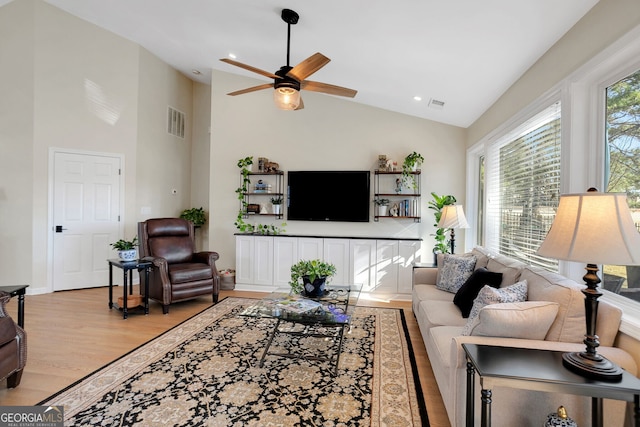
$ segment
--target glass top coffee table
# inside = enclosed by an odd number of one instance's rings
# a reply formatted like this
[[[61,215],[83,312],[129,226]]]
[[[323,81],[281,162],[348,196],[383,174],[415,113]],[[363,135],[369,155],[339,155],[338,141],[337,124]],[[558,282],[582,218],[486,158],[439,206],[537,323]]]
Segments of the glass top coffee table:
[[[290,288],[279,289],[244,310],[240,315],[257,318],[268,318],[277,319],[270,334],[265,348],[259,362],[259,366],[263,367],[266,356],[272,356],[320,361],[328,361],[333,366],[332,375],[337,375],[339,361],[345,329],[349,328],[352,316],[358,300],[362,286],[360,283],[350,285],[328,285],[323,295],[318,297],[309,297],[290,294]],[[315,353],[298,349],[300,351],[292,352],[293,348],[283,349],[281,345],[272,350],[272,344],[278,335],[286,335],[292,337],[315,338],[323,340],[330,340],[333,345],[326,351]]]

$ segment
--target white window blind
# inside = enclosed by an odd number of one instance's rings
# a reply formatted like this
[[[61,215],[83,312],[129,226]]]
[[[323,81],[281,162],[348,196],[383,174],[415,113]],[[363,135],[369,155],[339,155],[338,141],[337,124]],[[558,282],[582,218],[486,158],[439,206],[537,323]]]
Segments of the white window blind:
[[[497,140],[488,147],[485,168],[487,189],[485,233],[485,245],[491,250],[536,265],[552,270],[557,271],[558,261],[539,257],[535,253],[544,239],[554,219],[560,193],[560,175],[561,137],[560,102],[556,102],[521,125]]]

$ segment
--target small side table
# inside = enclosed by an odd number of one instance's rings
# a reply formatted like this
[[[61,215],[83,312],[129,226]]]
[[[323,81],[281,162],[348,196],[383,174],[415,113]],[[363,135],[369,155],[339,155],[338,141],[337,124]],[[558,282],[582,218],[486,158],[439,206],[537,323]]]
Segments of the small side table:
[[[462,346],[466,354],[467,364],[466,427],[474,427],[474,416],[475,372],[480,375],[482,409],[481,414],[481,427],[491,427],[492,387],[497,386],[551,392],[558,392],[592,397],[592,427],[603,427],[603,398],[630,401],[634,401],[634,421],[636,427],[640,427],[640,379],[624,370],[621,382],[609,382],[590,379],[577,375],[562,365],[562,351],[505,347],[464,343]]]
[[[13,286],[0,286],[0,290],[8,293],[12,297],[18,296],[18,325],[22,328],[24,328],[24,304],[26,289],[29,285],[17,285]]]
[[[145,315],[149,313],[149,272],[152,266],[152,262],[143,260],[125,261],[118,259],[108,259],[109,269],[109,309],[114,308],[119,309],[118,305],[113,302],[113,266],[123,269],[123,319],[127,319],[128,315],[127,300],[127,289],[129,289],[129,294],[133,294],[133,278],[132,274],[134,270],[140,271],[144,270],[145,278],[144,309]]]

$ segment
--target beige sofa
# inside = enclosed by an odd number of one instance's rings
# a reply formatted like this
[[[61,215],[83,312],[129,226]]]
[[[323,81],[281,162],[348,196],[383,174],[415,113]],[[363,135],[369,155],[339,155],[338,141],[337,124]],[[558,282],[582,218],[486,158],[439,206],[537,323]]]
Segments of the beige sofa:
[[[460,309],[453,302],[455,294],[437,288],[436,283],[443,268],[414,268],[412,304],[435,377],[452,426],[462,427],[465,419],[466,361],[462,343],[470,343],[564,351],[583,351],[586,347],[583,343],[585,328],[583,286],[567,278],[498,254],[492,255],[485,248],[477,247],[470,253],[459,255],[475,258],[475,269],[485,267],[488,271],[502,273],[501,289],[523,280],[527,281],[527,302],[493,304],[485,306],[478,312],[471,335],[461,335],[468,319],[463,318]],[[493,390],[492,420],[494,426],[543,426],[548,414],[563,405],[579,426],[591,425],[591,398],[554,393],[547,393],[498,387]],[[637,367],[632,357],[625,351],[614,346],[621,318],[621,309],[601,301],[598,310],[597,331],[600,341],[599,353],[636,375]],[[625,402],[605,400],[604,415],[606,426],[623,426],[629,415],[629,406]],[[480,404],[476,403],[475,419],[479,419]],[[549,309],[554,310],[549,321],[545,322]],[[479,394],[480,386],[476,375],[476,389]],[[438,264],[442,266],[444,257],[440,255]],[[539,306],[547,309],[547,314],[541,313]]]

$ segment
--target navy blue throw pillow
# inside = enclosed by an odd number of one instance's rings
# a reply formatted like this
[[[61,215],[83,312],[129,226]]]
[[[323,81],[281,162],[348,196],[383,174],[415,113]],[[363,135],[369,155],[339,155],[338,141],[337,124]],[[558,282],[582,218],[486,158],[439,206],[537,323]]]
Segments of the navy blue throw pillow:
[[[477,268],[472,274],[455,294],[453,302],[461,311],[463,318],[468,318],[474,302],[479,292],[485,284],[495,288],[499,288],[502,280],[502,273],[492,272],[489,271],[485,268]]]

